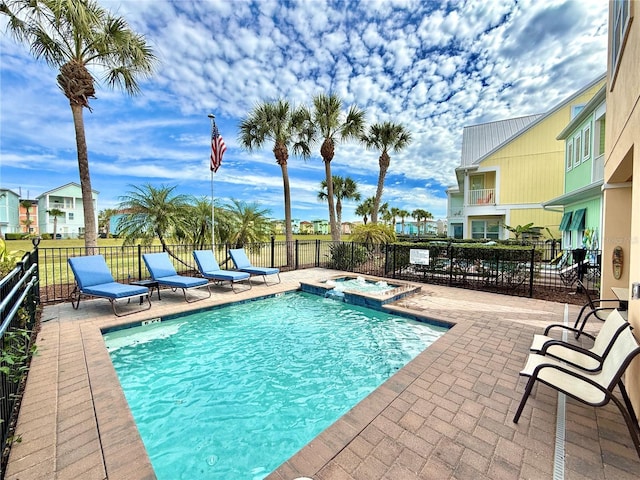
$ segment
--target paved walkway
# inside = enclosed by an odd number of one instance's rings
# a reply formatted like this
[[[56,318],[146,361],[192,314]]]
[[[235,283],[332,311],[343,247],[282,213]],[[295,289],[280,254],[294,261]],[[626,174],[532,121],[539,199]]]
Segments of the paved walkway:
[[[567,399],[565,458],[564,471],[554,473],[557,395],[545,386],[536,387],[517,426],[511,421],[525,385],[518,374],[524,363],[532,335],[550,323],[562,323],[566,308],[570,318],[576,318],[577,306],[423,284],[421,293],[397,302],[395,308],[456,324],[451,330],[269,476],[268,480],[291,480],[304,476],[317,480],[506,479],[549,479],[554,478],[608,480],[638,479],[640,463],[619,411],[612,405],[597,409]],[[99,329],[297,288],[300,281],[324,279],[338,273],[330,270],[313,269],[282,273],[282,284],[273,287],[256,286],[250,291],[238,294],[216,287],[212,298],[188,305],[180,293],[162,292],[162,302],[154,298],[152,310],[119,319],[113,316],[106,300],[83,301],[75,312],[68,303],[44,308],[42,329],[37,338],[38,353],[33,360],[16,432],[22,441],[13,445],[5,480],[97,479],[124,480],[151,479],[155,476],[105,348]]]

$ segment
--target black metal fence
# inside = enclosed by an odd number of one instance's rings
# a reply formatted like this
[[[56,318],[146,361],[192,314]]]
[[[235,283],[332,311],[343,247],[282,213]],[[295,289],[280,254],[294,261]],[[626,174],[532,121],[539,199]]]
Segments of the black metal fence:
[[[7,276],[0,280],[0,359],[0,428],[2,443],[2,458],[0,466],[0,478],[4,478],[4,473],[10,447],[13,440],[11,436],[17,416],[20,395],[33,351],[34,332],[39,295],[37,250],[25,255],[17,265]]]
[[[533,297],[542,291],[576,292],[578,278],[591,290],[598,290],[600,279],[600,251],[559,250],[550,244],[531,246],[494,247],[483,245],[473,246],[442,242],[411,244],[368,245],[349,242],[335,242],[316,240],[296,240],[290,243],[273,240],[269,242],[244,245],[247,254],[254,265],[276,267],[283,271],[320,267],[390,278],[498,292],[504,294]],[[85,247],[39,249],[41,296],[42,304],[67,301],[74,286],[74,278],[67,262],[68,257],[86,255]],[[116,281],[125,282],[150,278],[142,259],[142,254],[163,251],[163,246],[137,246],[98,247],[93,252],[103,255]],[[192,253],[195,247],[187,245],[169,245],[167,249],[179,274],[198,276]],[[232,245],[214,245],[215,252],[222,269],[234,269],[228,253]],[[429,264],[412,262],[411,250],[429,250]]]

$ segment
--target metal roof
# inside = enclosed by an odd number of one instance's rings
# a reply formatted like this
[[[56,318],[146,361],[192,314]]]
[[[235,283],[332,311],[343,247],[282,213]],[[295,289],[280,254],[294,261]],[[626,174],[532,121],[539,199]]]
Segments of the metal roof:
[[[538,119],[543,116],[543,113],[521,117],[464,127],[463,134],[461,157],[461,167],[472,165],[482,158],[488,153],[527,127]]]

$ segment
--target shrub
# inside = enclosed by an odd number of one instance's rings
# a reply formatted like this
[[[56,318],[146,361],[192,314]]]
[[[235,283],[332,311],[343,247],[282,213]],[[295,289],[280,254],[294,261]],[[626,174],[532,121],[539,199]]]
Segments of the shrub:
[[[330,253],[329,268],[339,270],[352,271],[367,260],[368,254],[366,249],[362,245],[353,243],[338,243],[330,245]]]
[[[354,228],[350,238],[351,241],[361,243],[366,245],[369,247],[376,245],[391,243],[396,241],[396,235],[391,226],[380,224],[368,224],[364,225],[359,225]]]
[[[21,240],[27,238],[28,238],[28,234],[22,233],[5,233],[5,240]]]

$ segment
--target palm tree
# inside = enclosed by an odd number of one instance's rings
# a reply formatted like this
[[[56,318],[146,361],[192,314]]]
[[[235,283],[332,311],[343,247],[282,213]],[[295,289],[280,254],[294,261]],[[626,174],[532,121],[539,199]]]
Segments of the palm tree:
[[[134,190],[120,197],[121,201],[117,208],[123,213],[118,221],[117,233],[124,236],[124,245],[131,245],[140,240],[145,245],[150,245],[155,238],[159,239],[165,251],[175,257],[167,245],[167,238],[172,235],[178,229],[182,228],[181,222],[184,218],[185,212],[190,206],[190,197],[183,195],[173,195],[176,186],[163,186],[157,187],[148,184],[141,186],[132,186]]]
[[[400,216],[399,215],[400,209],[396,207],[391,207],[391,208],[389,212],[391,217],[391,223],[392,227],[394,230],[395,232],[396,217]]]
[[[287,163],[289,155],[289,147],[293,149],[294,154],[301,156],[306,160],[310,155],[310,144],[313,138],[313,132],[309,110],[303,107],[294,108],[286,101],[281,99],[276,102],[268,102],[257,105],[241,122],[239,140],[241,145],[250,152],[261,147],[269,140],[273,142],[273,151],[277,164],[280,165],[283,179],[285,219],[285,235],[287,246],[287,265],[294,265],[294,253],[290,189]]]
[[[54,240],[57,240],[57,225],[58,217],[63,217],[65,216],[65,212],[59,209],[53,208],[55,209],[47,210],[48,214],[53,217],[53,236]]]
[[[19,40],[27,43],[36,59],[43,59],[51,66],[59,69],[57,82],[63,93],[69,100],[74,122],[79,172],[82,194],[85,230],[85,245],[88,250],[97,246],[97,233],[83,116],[83,108],[91,109],[88,99],[95,98],[94,77],[88,70],[88,66],[94,66],[103,73],[108,87],[121,87],[130,95],[140,91],[136,77],[151,75],[155,57],[143,36],[133,32],[123,18],[114,16],[104,9],[94,0],[3,0],[0,4],[0,13],[8,16],[8,29]]]
[[[366,225],[368,221],[368,218],[371,214],[375,197],[370,197],[365,200],[357,206],[355,211],[355,215],[362,216],[364,225]]]
[[[29,233],[29,229],[31,224],[33,223],[30,218],[30,210],[33,206],[33,204],[31,200],[24,200],[20,201],[20,206],[25,209],[26,217],[26,218],[23,222],[26,228],[26,233]]]
[[[177,223],[175,230],[175,237],[184,244],[192,245],[197,249],[203,249],[208,248],[211,244],[212,238],[211,234],[212,206],[211,201],[209,197],[202,196],[191,198],[188,206],[180,212],[182,218]]]
[[[421,231],[420,233],[421,220],[425,219],[425,223],[426,225],[426,220],[430,218],[433,218],[433,215],[429,212],[423,209],[415,209],[411,214],[412,217],[416,219],[418,231],[418,235],[420,235]]]
[[[381,216],[385,222],[390,222],[391,218],[390,212],[389,209],[388,202],[385,202],[379,206],[379,212]],[[372,209],[372,216],[373,214],[373,207]],[[374,198],[374,204],[375,202],[375,196]],[[373,220],[372,223],[374,223]]]
[[[357,184],[352,178],[348,177],[344,178],[339,176],[333,176],[332,179],[334,196],[336,201],[335,203],[337,222],[340,234],[342,233],[342,200],[350,200],[359,201],[361,197]],[[327,184],[326,180],[321,180],[321,189],[318,193],[318,199],[322,201],[328,199],[327,188]]]
[[[404,229],[405,225],[405,218],[409,216],[410,214],[407,210],[401,209],[398,211],[398,215],[401,219],[401,233],[403,234],[405,233]]]
[[[262,209],[258,203],[247,203],[233,198],[231,203],[224,206],[223,208],[227,213],[230,224],[230,234],[227,241],[235,246],[235,248],[240,248],[247,244],[267,241],[271,232],[271,224],[268,217],[271,212],[267,209]]]
[[[377,217],[382,196],[386,174],[390,164],[390,159],[389,152],[399,152],[408,146],[411,141],[411,134],[401,125],[388,122],[381,123],[370,126],[368,134],[362,137],[363,143],[369,148],[374,148],[382,152],[379,157],[379,173],[374,205],[371,219],[372,223],[377,223]]]
[[[355,106],[350,107],[346,115],[342,115],[342,100],[334,93],[327,94],[319,94],[313,98],[314,109],[313,114],[313,121],[317,134],[322,140],[320,152],[325,166],[325,179],[327,187],[327,198],[329,210],[329,220],[332,239],[335,243],[340,240],[340,229],[336,222],[336,216],[331,168],[331,162],[334,158],[336,142],[361,138],[365,127],[364,118],[366,113]]]
[[[118,214],[118,210],[114,209],[104,209],[99,212],[98,217],[98,226],[100,230],[104,232],[107,238],[111,237],[110,236],[110,230],[111,218]]]

